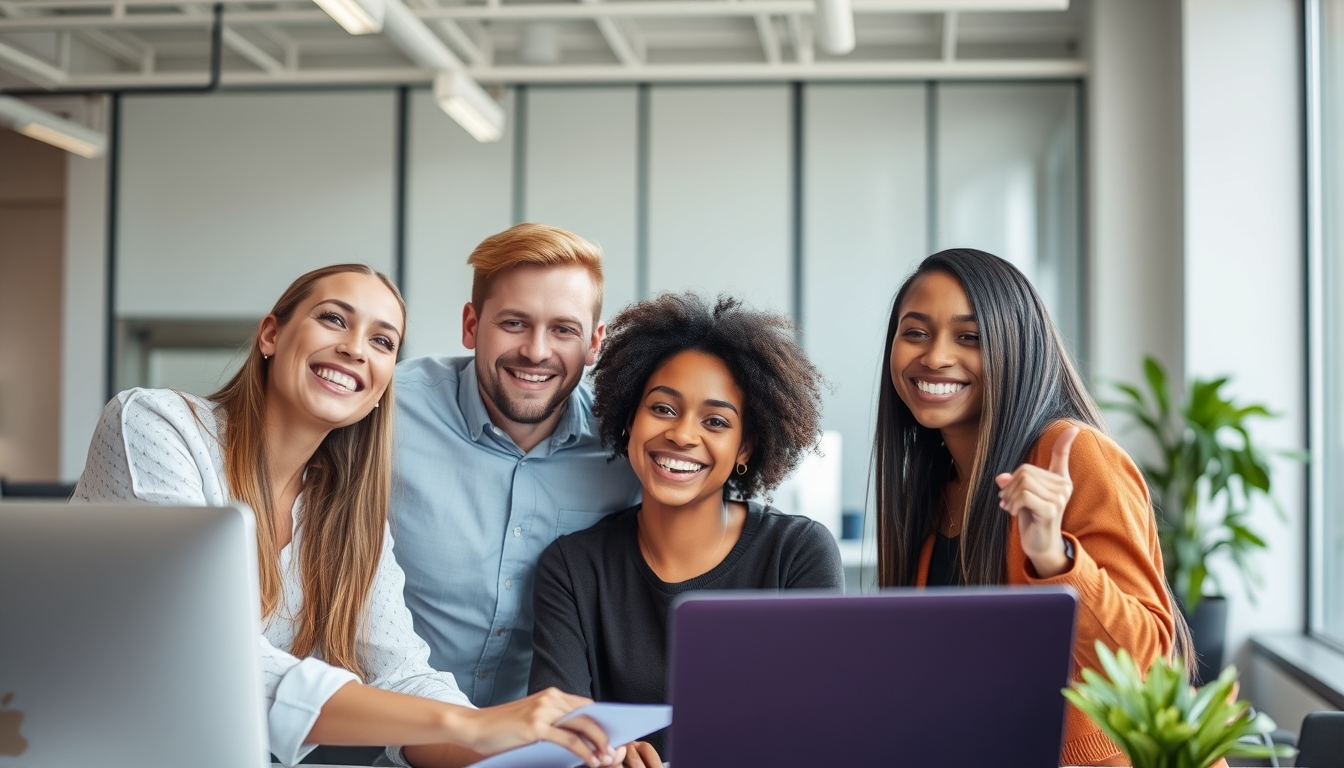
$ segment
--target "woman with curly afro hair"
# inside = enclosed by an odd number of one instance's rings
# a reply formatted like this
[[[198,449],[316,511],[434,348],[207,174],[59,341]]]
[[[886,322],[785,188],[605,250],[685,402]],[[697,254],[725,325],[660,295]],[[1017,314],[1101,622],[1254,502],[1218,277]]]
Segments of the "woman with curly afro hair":
[[[595,412],[603,442],[614,458],[626,456],[642,486],[642,504],[605,517],[591,528],[557,539],[541,556],[536,573],[534,647],[529,689],[553,687],[600,701],[664,703],[665,691],[669,608],[674,598],[687,591],[713,589],[843,589],[843,572],[837,545],[825,527],[806,517],[784,515],[755,500],[778,485],[819,442],[822,377],[795,340],[792,325],[781,316],[749,309],[733,298],[720,298],[714,305],[690,293],[662,296],[627,307],[612,321],[594,375]],[[663,732],[626,749],[626,768],[662,765]]]

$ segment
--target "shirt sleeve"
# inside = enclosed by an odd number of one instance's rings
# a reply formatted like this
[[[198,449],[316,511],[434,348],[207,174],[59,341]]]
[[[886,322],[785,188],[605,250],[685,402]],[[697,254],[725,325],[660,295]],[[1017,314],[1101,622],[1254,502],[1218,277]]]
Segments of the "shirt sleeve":
[[[827,589],[844,591],[844,570],[838,546],[832,534],[821,524],[813,520],[808,520],[797,538],[797,549],[789,564],[784,583],[784,589]]]
[[[264,636],[259,638],[264,695],[266,700],[268,732],[272,754],[285,766],[294,766],[319,745],[305,742],[324,704],[338,689],[351,682],[358,682],[358,677],[349,671],[330,665],[314,657],[300,659],[275,647]]]
[[[1068,585],[1080,595],[1074,662],[1078,668],[1100,669],[1094,646],[1099,639],[1112,649],[1126,648],[1143,669],[1173,649],[1174,614],[1167,590],[1155,518],[1141,473],[1127,454],[1110,440],[1089,429],[1082,430],[1071,451],[1070,476],[1075,486],[1062,520],[1063,535],[1074,544],[1074,560],[1070,570],[1049,579],[1038,579],[1026,561],[1023,566],[1026,583]],[[1060,429],[1048,431],[1033,459],[1040,466],[1048,466],[1050,449]]]
[[[474,706],[460,689],[452,673],[437,671],[429,665],[430,650],[427,644],[414,630],[413,619],[404,601],[403,592],[405,577],[393,554],[393,539],[389,530],[385,530],[383,546],[369,600],[365,638],[361,645],[361,659],[370,685],[395,692],[423,697],[466,707]],[[407,767],[400,746],[388,746],[387,756],[395,765]]]
[[[163,390],[130,390],[120,394],[105,406],[91,442],[85,466],[72,498],[79,501],[102,502],[137,500],[153,504],[198,506],[225,501],[209,498],[201,462],[210,467],[208,452],[187,402],[174,392]]]
[[[588,664],[587,642],[583,634],[573,583],[560,544],[557,540],[544,551],[538,563],[534,588],[533,658],[528,687],[530,694],[553,686],[567,693],[593,698],[592,674]]]

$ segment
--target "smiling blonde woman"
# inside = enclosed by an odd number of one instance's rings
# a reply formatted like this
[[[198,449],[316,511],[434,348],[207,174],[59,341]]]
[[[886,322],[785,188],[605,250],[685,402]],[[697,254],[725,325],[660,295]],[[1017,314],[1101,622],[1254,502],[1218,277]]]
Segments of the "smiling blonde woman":
[[[298,762],[317,745],[395,744],[388,754],[397,764],[422,767],[466,765],[487,754],[539,740],[551,740],[572,750],[591,766],[616,763],[624,753],[610,749],[601,728],[585,717],[556,722],[587,700],[552,690],[500,707],[475,710],[450,675],[428,667],[429,648],[415,633],[402,596],[404,576],[395,562],[387,519],[390,494],[393,371],[405,328],[405,305],[391,280],[364,265],[346,263],[308,272],[293,283],[259,325],[240,372],[208,399],[168,390],[133,389],[121,393],[106,406],[73,498],[84,501],[136,500],[171,505],[221,505],[241,500],[256,512],[263,632],[260,644],[272,752],[287,766]]]

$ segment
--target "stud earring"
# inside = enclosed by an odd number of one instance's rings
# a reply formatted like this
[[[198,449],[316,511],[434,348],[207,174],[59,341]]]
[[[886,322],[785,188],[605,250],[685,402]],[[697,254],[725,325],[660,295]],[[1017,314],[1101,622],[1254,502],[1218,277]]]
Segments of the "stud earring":
[[[380,407],[381,404],[376,402],[374,408],[376,408]]]
[[[736,466],[736,473],[740,476],[745,475],[748,470],[748,465],[744,462],[739,462]]]
[[[264,361],[268,361],[270,356],[268,355],[263,355],[263,359]]]

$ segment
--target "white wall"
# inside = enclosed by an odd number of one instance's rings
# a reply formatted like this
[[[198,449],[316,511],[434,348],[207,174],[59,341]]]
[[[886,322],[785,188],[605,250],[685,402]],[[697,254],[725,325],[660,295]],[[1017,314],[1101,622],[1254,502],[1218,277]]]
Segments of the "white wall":
[[[1300,4],[1289,0],[1185,0],[1183,7],[1185,235],[1185,343],[1187,376],[1232,375],[1229,391],[1242,400],[1263,402],[1283,417],[1261,422],[1252,433],[1268,447],[1300,449],[1305,447],[1304,233],[1303,228],[1301,33]],[[1301,629],[1303,623],[1305,485],[1302,466],[1276,460],[1272,480],[1288,521],[1281,523],[1268,503],[1254,509],[1253,526],[1269,543],[1269,551],[1253,560],[1266,582],[1256,605],[1247,601],[1238,587],[1230,587],[1228,649],[1246,669],[1245,637],[1252,632]],[[1237,583],[1229,568],[1219,568],[1232,585]]]
[[[407,356],[468,353],[462,345],[462,309],[471,299],[471,272],[465,261],[480,240],[513,225],[513,90],[508,91],[504,104],[508,127],[500,142],[479,143],[441,111],[428,91],[416,90],[410,96],[407,196],[406,265],[403,283],[408,309],[408,334],[403,348]]]
[[[1091,70],[1087,96],[1088,197],[1090,289],[1090,373],[1094,382],[1142,380],[1142,356],[1150,353],[1162,361],[1180,384],[1184,366],[1181,84],[1180,4],[1172,0],[1097,0],[1092,4],[1087,44]],[[1150,448],[1118,430],[1117,435],[1134,453]]]
[[[68,482],[76,480],[84,467],[89,443],[106,397],[106,296],[107,158],[93,160],[70,156],[67,160],[65,240],[63,271],[60,405],[60,480]]]
[[[122,120],[116,310],[119,317],[189,317],[250,318],[264,315],[291,280],[313,268],[340,262],[363,262],[385,272],[391,269],[394,244],[394,159],[396,147],[394,93],[384,90],[295,93],[230,93],[193,96],[141,96],[124,98]]]
[[[638,133],[638,94],[635,86],[615,87],[530,87],[526,92],[527,103],[524,202],[523,219],[565,228],[599,244],[603,249],[603,268],[605,281],[604,318],[608,319],[637,297],[636,273],[638,185],[637,173]]]
[[[721,293],[743,299],[760,309],[768,309],[788,315],[792,313],[793,241],[791,223],[791,120],[789,87],[784,85],[668,87],[653,89],[650,111],[650,164],[649,292],[695,290],[711,297]]]

